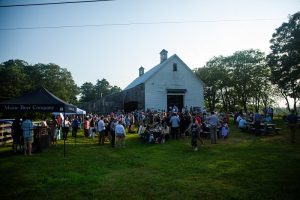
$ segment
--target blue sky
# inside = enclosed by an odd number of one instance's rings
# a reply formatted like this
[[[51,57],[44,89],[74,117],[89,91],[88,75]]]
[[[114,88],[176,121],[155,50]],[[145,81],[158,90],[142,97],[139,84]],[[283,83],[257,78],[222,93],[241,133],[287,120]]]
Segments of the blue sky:
[[[269,49],[271,36],[282,23],[288,20],[288,16],[300,10],[300,0],[176,0],[117,0],[105,2],[26,7],[0,8],[0,63],[12,59],[22,59],[31,64],[42,63],[54,63],[70,70],[77,85],[81,86],[84,82],[91,82],[95,84],[97,79],[106,78],[111,85],[116,85],[123,89],[138,76],[138,69],[141,65],[147,71],[159,63],[159,53],[163,48],[169,52],[169,56],[176,54],[192,69],[201,67],[214,56],[222,55],[227,56],[237,51],[251,48],[258,49],[268,53]],[[0,5],[66,1],[64,0],[0,0]],[[102,25],[94,27],[60,28],[16,29],[14,28],[35,27],[80,26],[83,25]]]

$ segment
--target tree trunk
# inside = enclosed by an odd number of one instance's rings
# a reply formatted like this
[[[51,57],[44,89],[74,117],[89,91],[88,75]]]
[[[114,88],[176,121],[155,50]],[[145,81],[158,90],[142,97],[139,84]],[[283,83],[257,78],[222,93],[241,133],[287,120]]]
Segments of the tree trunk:
[[[227,107],[225,111],[228,112],[229,112],[230,108],[230,101],[228,97],[228,93],[227,88],[225,88],[225,92],[224,97],[225,95],[225,100]]]
[[[287,96],[284,96],[285,99],[287,103],[287,108],[289,112],[291,111],[289,101]]]
[[[288,98],[288,94],[287,96],[281,88],[280,91],[280,92],[282,96],[283,96],[286,101],[288,111],[290,112],[291,111],[290,106],[290,104]]]
[[[231,107],[230,98],[228,96],[228,91],[226,87],[225,89],[225,99],[227,106],[226,112],[230,111]]]
[[[243,100],[242,104],[244,105],[242,105],[245,113],[247,113],[247,100]]]
[[[294,102],[294,110],[296,113],[297,114],[298,114],[297,109],[297,104],[296,106],[297,99],[295,98],[293,98]]]

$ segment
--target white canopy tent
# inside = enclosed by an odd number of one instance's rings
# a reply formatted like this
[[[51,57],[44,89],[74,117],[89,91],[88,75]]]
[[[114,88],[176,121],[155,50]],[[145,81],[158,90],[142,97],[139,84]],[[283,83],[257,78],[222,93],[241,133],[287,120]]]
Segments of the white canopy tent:
[[[76,113],[67,113],[66,111],[65,115],[75,115],[73,114],[82,115],[86,115],[86,111],[79,108],[76,108]],[[64,113],[57,112],[53,112],[52,114],[56,116],[61,114],[62,116],[63,114]]]
[[[82,115],[86,115],[86,111],[79,108],[76,109],[76,114]]]

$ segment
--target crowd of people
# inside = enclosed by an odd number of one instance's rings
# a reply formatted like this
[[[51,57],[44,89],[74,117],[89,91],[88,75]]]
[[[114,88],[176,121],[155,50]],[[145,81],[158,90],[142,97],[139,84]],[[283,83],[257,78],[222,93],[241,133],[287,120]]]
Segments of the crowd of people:
[[[98,136],[98,144],[103,145],[110,142],[111,147],[125,147],[125,141],[126,133],[134,133],[137,129],[138,136],[146,143],[164,143],[171,139],[175,140],[189,136],[191,139],[191,144],[194,150],[198,151],[198,140],[203,144],[203,139],[210,139],[211,144],[216,144],[218,139],[226,139],[230,134],[229,121],[230,113],[221,113],[209,112],[199,110],[195,111],[190,111],[184,108],[181,113],[174,106],[169,112],[147,111],[136,111],[125,114],[121,112],[115,113],[111,113],[105,116],[94,114],[89,114],[85,116],[79,116],[73,115],[64,117],[63,115],[52,116],[52,119],[41,121],[39,125],[46,127],[51,137],[51,142],[53,146],[61,139],[67,140],[70,131],[73,138],[77,138],[78,129],[83,129],[84,137],[94,140]],[[25,155],[31,155],[32,150],[33,134],[34,127],[32,122],[28,116],[24,116],[23,121],[16,119],[12,125],[13,135],[13,149],[16,153],[18,146],[23,149]],[[234,115],[234,121],[243,132],[248,128],[247,124],[252,121],[255,127],[263,121],[271,122],[273,118],[273,112],[267,110],[265,115],[260,115],[258,112],[245,114],[237,111]],[[290,119],[295,121],[295,117],[289,117]]]
[[[105,141],[109,140],[113,148],[115,144],[115,137],[117,140],[117,146],[124,146],[124,141],[126,133],[133,133],[136,126],[137,132],[142,141],[146,143],[164,143],[170,139],[176,140],[177,139],[189,136],[193,136],[193,145],[196,151],[197,149],[195,137],[196,137],[202,141],[201,138],[211,138],[211,144],[217,144],[217,138],[221,138],[226,139],[229,135],[229,115],[224,113],[216,114],[213,112],[209,113],[196,111],[197,112],[191,112],[187,110],[179,113],[177,109],[172,109],[168,112],[148,111],[145,112],[141,111],[136,111],[125,114],[123,113],[112,113],[106,116],[90,115],[86,116],[83,120],[84,137],[95,137],[94,133],[98,131],[99,144],[104,144]]]
[[[201,138],[211,138],[211,143],[215,144],[217,138],[226,138],[229,134],[229,129],[228,124],[229,120],[229,116],[224,114],[219,114],[218,116],[214,113],[198,112],[191,112],[187,110],[180,112],[176,108],[167,112],[145,111],[136,111],[125,114],[121,112],[115,113],[111,113],[105,116],[94,114],[89,114],[85,116],[70,115],[65,117],[62,115],[52,116],[51,119],[41,121],[39,125],[47,128],[51,137],[51,144],[56,145],[57,141],[62,139],[67,140],[70,132],[72,137],[77,138],[78,129],[83,129],[84,138],[88,138],[94,140],[98,136],[98,144],[103,145],[108,142],[114,147],[125,147],[125,141],[126,133],[135,133],[136,129],[140,139],[146,143],[164,143],[170,139],[174,140],[188,136],[192,136],[192,145],[197,151],[197,140]],[[22,122],[18,119],[14,121],[13,125],[14,151],[17,151],[18,147],[23,149],[25,154],[31,155],[32,145],[34,138],[34,127],[30,117],[24,117]],[[25,145],[20,145],[24,143]]]
[[[242,132],[253,132],[258,136],[265,134],[263,133],[261,128],[261,124],[263,124],[266,126],[271,123],[272,123],[273,119],[273,109],[269,107],[268,109],[264,109],[264,111],[263,113],[259,113],[257,109],[255,112],[251,112],[243,113],[242,111],[238,112],[235,113],[234,117],[234,121],[238,127]]]

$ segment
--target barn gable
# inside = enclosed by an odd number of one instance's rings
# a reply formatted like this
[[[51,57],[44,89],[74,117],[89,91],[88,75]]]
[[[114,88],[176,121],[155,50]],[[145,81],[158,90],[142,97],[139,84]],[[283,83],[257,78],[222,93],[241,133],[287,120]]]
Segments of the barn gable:
[[[173,61],[174,62],[176,61],[181,63],[184,68],[191,73],[192,77],[193,75],[195,79],[200,82],[200,84],[204,85],[204,84],[201,80],[196,77],[191,69],[175,54],[169,58],[161,63],[157,65],[142,75],[138,77],[125,88],[124,90],[127,90],[133,88],[138,85],[146,83],[147,81],[153,77],[157,73],[166,66],[167,66],[168,63]]]
[[[203,108],[204,105],[203,90],[204,83],[196,77],[191,69],[175,54],[164,62],[160,64],[160,68],[148,78],[145,82],[145,107],[148,108],[158,110],[165,110],[171,106],[175,105],[180,108],[185,106],[190,107],[199,107]]]
[[[157,65],[142,75],[138,77],[125,88],[124,90],[130,89],[136,86],[144,83],[159,71],[165,64],[165,62],[164,62],[162,63],[161,63]],[[176,55],[174,55],[167,60],[169,60],[173,57]]]

